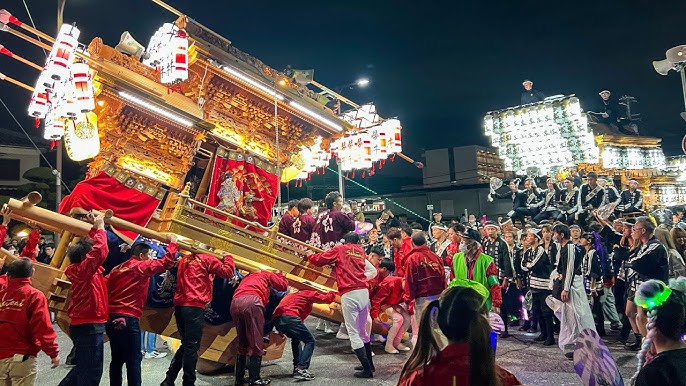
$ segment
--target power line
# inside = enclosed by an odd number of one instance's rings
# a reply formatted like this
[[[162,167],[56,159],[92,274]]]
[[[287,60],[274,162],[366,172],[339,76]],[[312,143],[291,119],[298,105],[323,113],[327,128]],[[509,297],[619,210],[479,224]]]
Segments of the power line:
[[[389,201],[395,205],[401,208],[425,221],[430,222],[430,220],[421,215],[402,205],[392,200],[393,199],[385,198]],[[366,190],[375,195],[379,195],[380,194],[352,179],[347,179],[349,178],[344,177],[345,179]],[[327,166],[327,169],[333,172],[338,175],[343,176],[338,171],[331,168],[331,167]]]
[[[35,143],[21,124],[0,96],[0,102],[4,107],[11,117],[26,136],[33,146],[39,153],[41,157],[48,165],[54,174],[56,170],[43,154],[42,152]],[[64,186],[69,193],[71,193],[71,189],[69,188],[61,177],[61,175],[57,176],[61,182],[62,186]]]

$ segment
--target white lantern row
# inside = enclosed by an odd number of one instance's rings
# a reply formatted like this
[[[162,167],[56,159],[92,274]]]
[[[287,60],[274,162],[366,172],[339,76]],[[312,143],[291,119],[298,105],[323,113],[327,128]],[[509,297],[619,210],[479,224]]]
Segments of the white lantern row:
[[[328,151],[321,149],[321,138],[318,138],[314,145],[301,150],[300,154],[306,161],[307,165],[296,179],[305,179],[312,173],[328,165],[331,156],[336,155],[337,159],[341,164],[341,170],[345,172],[356,170],[364,170],[373,168],[375,162],[380,162],[394,154],[402,151],[401,125],[398,119],[388,119],[365,130],[349,132],[343,137],[332,142]]]
[[[602,154],[602,163],[604,168],[613,169],[652,169],[665,170],[667,167],[666,160],[662,149],[656,148],[651,149],[631,147],[604,146]]]

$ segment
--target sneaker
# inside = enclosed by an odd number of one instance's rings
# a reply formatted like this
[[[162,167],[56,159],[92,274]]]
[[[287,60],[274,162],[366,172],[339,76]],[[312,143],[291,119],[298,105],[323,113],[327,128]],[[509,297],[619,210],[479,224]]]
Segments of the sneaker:
[[[385,343],[387,340],[387,338],[379,334],[374,334],[374,338],[373,341],[376,342]]]
[[[397,349],[393,348],[386,347],[385,349],[384,349],[386,353],[391,354],[399,354],[399,351]]]
[[[316,378],[306,369],[296,369],[293,376],[296,380],[301,380],[308,381],[313,380]]]
[[[396,347],[399,351],[400,351],[404,352],[411,351],[411,348],[401,343]]]
[[[324,331],[326,326],[326,322],[322,319],[320,319],[316,327],[316,330],[320,331]]]
[[[330,327],[329,326],[328,324],[327,324],[324,330],[324,333],[327,334],[331,334],[336,333],[336,331]]]
[[[570,360],[573,360],[574,358],[574,352],[567,352],[566,354],[565,352],[565,357]]]
[[[145,354],[145,359],[157,359],[166,357],[169,354],[165,352],[162,352],[162,353],[155,351],[153,351],[153,352]]]
[[[348,334],[343,332],[340,330],[339,330],[336,335],[336,338],[342,340],[349,340],[349,336]]]
[[[610,329],[614,331],[621,331],[622,327],[623,327],[621,323],[613,323],[612,325],[611,323]]]

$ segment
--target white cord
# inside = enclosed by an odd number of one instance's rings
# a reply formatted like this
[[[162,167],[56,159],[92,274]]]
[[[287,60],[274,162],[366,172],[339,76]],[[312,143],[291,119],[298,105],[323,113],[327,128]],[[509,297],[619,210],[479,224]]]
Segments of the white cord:
[[[33,19],[30,11],[26,2],[26,0],[22,0],[24,6],[28,15],[30,21],[33,27],[33,28],[37,30],[37,28]],[[46,50],[43,48],[44,53],[47,59],[48,54]],[[41,37],[37,35],[37,39],[42,42]]]

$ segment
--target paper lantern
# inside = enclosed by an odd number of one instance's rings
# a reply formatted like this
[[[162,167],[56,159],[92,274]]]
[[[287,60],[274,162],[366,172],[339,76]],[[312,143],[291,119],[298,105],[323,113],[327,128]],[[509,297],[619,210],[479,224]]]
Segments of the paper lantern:
[[[78,39],[80,32],[75,26],[67,24],[63,24],[59,31],[54,44],[46,62],[44,72],[52,79],[58,82],[64,82],[69,79],[70,71],[70,67],[74,60],[75,52],[78,46]]]
[[[97,123],[97,115],[92,112],[84,114],[79,114],[76,119],[71,119],[66,121],[66,126],[64,132],[64,143],[67,154],[72,161],[81,161],[95,157],[100,152],[100,144]]]
[[[402,128],[399,120],[395,119],[391,119],[386,121],[389,127],[390,136],[389,139],[389,146],[388,153],[395,153],[402,152],[401,131]]]
[[[65,125],[64,118],[57,113],[56,111],[52,110],[48,114],[45,120],[44,129],[44,139],[49,140],[59,140],[64,134]]]
[[[48,98],[46,93],[35,93],[31,98],[28,110],[29,115],[38,118],[44,118],[50,109],[48,102]]]
[[[73,94],[72,96],[78,110],[83,113],[94,110],[95,109],[94,90],[92,79],[89,66],[85,63],[74,63],[71,70],[72,76],[71,80],[72,84],[71,90]]]

